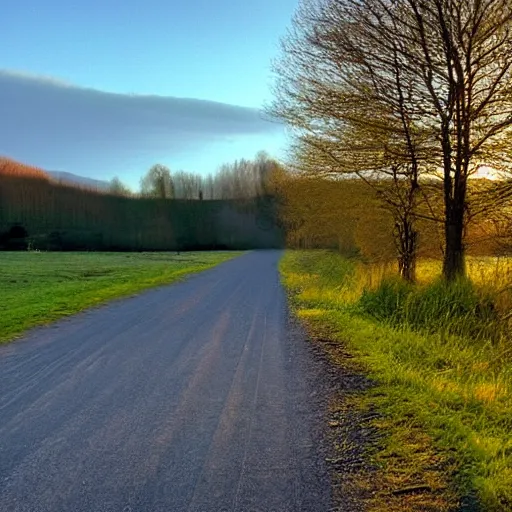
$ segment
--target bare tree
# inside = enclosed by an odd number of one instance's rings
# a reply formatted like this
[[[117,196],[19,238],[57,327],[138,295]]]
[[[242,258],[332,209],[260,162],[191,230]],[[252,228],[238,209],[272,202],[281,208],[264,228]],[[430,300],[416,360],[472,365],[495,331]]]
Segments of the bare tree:
[[[391,212],[395,223],[395,238],[400,273],[407,280],[414,281],[417,240],[415,221],[419,191],[420,164],[426,167],[427,148],[431,145],[428,135],[418,122],[417,115],[406,101],[415,86],[403,71],[395,48],[391,47],[389,56],[375,50],[375,44],[370,41],[364,23],[354,17],[350,19],[345,4],[338,2],[326,2],[322,4],[305,4],[295,17],[294,29],[284,44],[284,59],[277,67],[279,78],[276,101],[270,110],[272,114],[285,120],[296,129],[295,165],[310,175],[358,177],[374,189],[386,209]]]
[[[402,57],[408,60],[412,73],[422,82],[425,93],[413,99],[417,105],[424,105],[423,119],[430,125],[439,143],[442,157],[442,174],[445,214],[445,247],[444,276],[450,280],[464,273],[464,231],[471,212],[471,205],[468,200],[468,179],[484,165],[492,166],[503,177],[511,172],[510,146],[512,137],[512,4],[507,0],[430,0],[403,0],[409,14],[407,18],[396,16],[398,28],[410,25],[408,32],[409,46],[402,49]],[[494,202],[494,195],[485,193],[478,203],[491,207]],[[502,194],[510,196],[510,187],[503,181]]]
[[[254,160],[243,159],[221,165],[215,174],[205,176],[198,173],[183,171],[173,172],[172,177],[168,168],[159,164],[153,166],[141,180],[141,189],[142,195],[180,199],[195,200],[201,196],[204,200],[221,199],[245,199],[263,196],[269,193],[267,189],[270,178],[279,166],[278,162],[261,150]]]
[[[108,191],[112,194],[122,196],[126,196],[128,197],[132,195],[132,191],[121,181],[119,177],[116,176],[110,181]]]
[[[464,229],[469,218],[468,180],[482,165],[489,165],[505,174],[511,172],[511,157],[505,148],[510,145],[512,118],[512,6],[508,0],[322,0],[303,4],[295,19],[294,27],[284,45],[284,59],[277,68],[279,79],[273,113],[288,122],[304,140],[327,140],[330,147],[341,148],[340,134],[366,123],[368,131],[386,133],[383,141],[400,139],[400,152],[394,156],[413,178],[410,185],[421,192],[423,174],[439,179],[443,186],[445,251],[443,273],[450,280],[464,274]],[[359,145],[360,154],[375,155],[375,144]],[[510,186],[504,184],[503,194],[510,194]],[[347,158],[341,160],[342,168],[347,169]],[[387,151],[387,146],[380,146],[380,155]],[[355,166],[359,176],[364,168]],[[479,205],[487,204],[484,196]]]
[[[155,164],[150,168],[146,174],[141,180],[141,194],[144,196],[156,197],[164,199],[169,199],[174,197],[174,189],[169,168],[161,164]]]
[[[199,174],[182,171],[179,171],[173,174],[173,180],[175,193],[175,197],[181,199],[197,199],[200,191],[203,186],[203,177]]]

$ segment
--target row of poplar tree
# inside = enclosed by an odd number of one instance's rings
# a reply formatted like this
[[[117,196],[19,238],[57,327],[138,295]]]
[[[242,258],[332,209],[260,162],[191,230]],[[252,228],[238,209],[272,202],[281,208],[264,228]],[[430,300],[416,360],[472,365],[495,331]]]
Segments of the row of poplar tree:
[[[207,200],[220,199],[245,199],[263,196],[268,193],[267,186],[270,177],[279,164],[266,153],[261,150],[253,160],[243,159],[221,165],[215,173],[206,175],[192,172],[180,171],[173,171],[164,164],[154,164],[140,180],[140,196],[168,199],[203,199]],[[116,177],[110,182],[109,191],[118,195],[131,196],[136,195]]]

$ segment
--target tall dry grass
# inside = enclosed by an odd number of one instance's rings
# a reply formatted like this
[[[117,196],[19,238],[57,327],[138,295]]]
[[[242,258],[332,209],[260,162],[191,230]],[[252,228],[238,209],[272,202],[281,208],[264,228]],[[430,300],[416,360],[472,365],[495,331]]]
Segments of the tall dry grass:
[[[507,321],[511,302],[507,291],[512,282],[512,258],[468,258],[468,273],[471,279],[448,286],[440,280],[441,262],[422,259],[417,266],[421,284],[414,286],[398,281],[393,266],[362,264],[327,251],[288,251],[281,263],[284,284],[290,289],[299,316],[315,328],[325,329],[333,338],[346,344],[356,361],[363,363],[378,384],[367,398],[386,418],[386,438],[377,459],[387,473],[400,475],[400,486],[420,484],[424,475],[418,473],[418,458],[429,457],[427,452],[418,451],[418,444],[404,445],[412,424],[431,439],[436,454],[447,462],[446,479],[455,483],[460,496],[476,496],[483,510],[497,512],[512,510],[512,343]],[[392,510],[382,507],[374,510]]]

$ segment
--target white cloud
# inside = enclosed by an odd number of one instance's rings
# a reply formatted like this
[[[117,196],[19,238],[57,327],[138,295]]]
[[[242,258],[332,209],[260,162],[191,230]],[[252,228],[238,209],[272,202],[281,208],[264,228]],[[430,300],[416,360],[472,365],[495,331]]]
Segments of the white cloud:
[[[242,136],[265,135],[281,132],[281,126],[264,120],[259,110],[202,100],[168,97],[110,93],[79,87],[56,79],[21,72],[0,70],[0,153],[48,168],[95,175],[94,169],[116,168],[155,154],[187,154],[207,148],[213,144]]]
[[[26,71],[18,70],[0,70],[0,75],[11,77],[17,79],[49,84],[60,87],[76,87],[71,83],[60,79],[45,75],[35,74]]]

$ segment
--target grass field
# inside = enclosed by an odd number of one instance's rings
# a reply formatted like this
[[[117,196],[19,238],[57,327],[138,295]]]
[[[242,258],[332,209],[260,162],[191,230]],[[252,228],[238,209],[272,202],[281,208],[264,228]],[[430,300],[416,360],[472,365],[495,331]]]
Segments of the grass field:
[[[9,341],[29,328],[56,320],[115,298],[128,296],[147,288],[174,282],[186,275],[207,269],[241,253],[231,252],[203,252],[175,254],[171,253],[68,253],[46,252],[0,252],[0,342]]]
[[[509,332],[498,327],[507,318],[506,302],[492,311],[492,318],[480,316],[478,307],[490,297],[494,300],[507,288],[508,262],[482,259],[470,261],[470,274],[479,286],[461,282],[449,291],[436,281],[435,263],[422,261],[419,268],[422,284],[408,289],[404,284],[385,284],[386,271],[363,266],[333,253],[323,252],[289,251],[281,262],[283,281],[290,291],[294,307],[313,333],[338,341],[341,351],[330,345],[325,347],[335,362],[344,349],[352,353],[354,364],[361,364],[377,383],[375,388],[354,398],[352,407],[377,409],[383,416],[373,423],[385,436],[379,451],[372,457],[381,470],[378,475],[360,476],[360,485],[374,493],[367,506],[373,511],[429,511],[458,510],[461,498],[466,510],[503,511],[512,510],[512,345]],[[394,494],[395,490],[425,485],[425,491]]]

